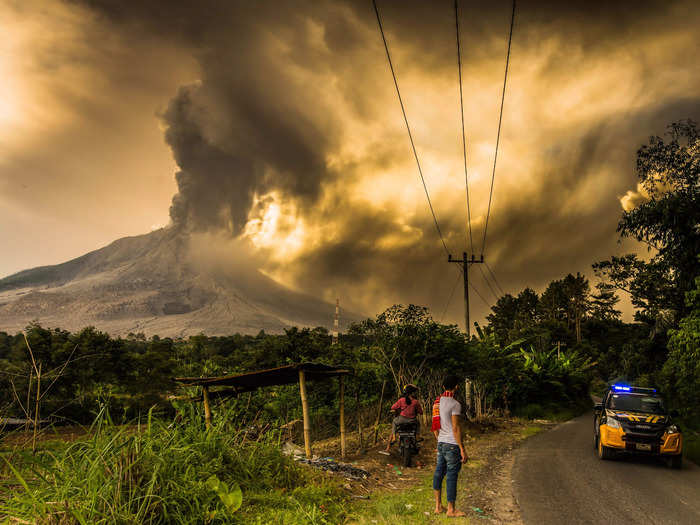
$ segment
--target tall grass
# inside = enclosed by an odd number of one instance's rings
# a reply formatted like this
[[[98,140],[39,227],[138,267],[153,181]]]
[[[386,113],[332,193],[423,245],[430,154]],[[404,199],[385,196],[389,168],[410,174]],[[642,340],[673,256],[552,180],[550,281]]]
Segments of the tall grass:
[[[35,456],[27,452],[8,465],[19,486],[0,507],[0,514],[38,523],[121,524],[248,523],[276,521],[280,523],[335,523],[342,520],[343,498],[337,486],[281,454],[277,434],[269,432],[250,440],[244,430],[234,428],[235,415],[218,413],[218,425],[207,431],[194,411],[178,423],[168,423],[149,416],[144,425],[121,427],[113,426],[104,408],[95,421],[89,438],[67,445],[63,451],[41,451]],[[233,494],[239,487],[242,492],[244,505],[238,510],[239,496]]]

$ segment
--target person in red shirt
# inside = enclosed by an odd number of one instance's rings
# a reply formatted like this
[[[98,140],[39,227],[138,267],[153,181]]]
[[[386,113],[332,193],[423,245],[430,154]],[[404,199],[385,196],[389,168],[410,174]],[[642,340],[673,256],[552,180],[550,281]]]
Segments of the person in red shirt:
[[[418,429],[418,423],[417,416],[424,413],[419,401],[415,398],[419,389],[414,385],[410,384],[405,386],[402,395],[397,402],[392,405],[391,410],[397,415],[392,422],[392,435],[385,451],[389,452],[391,446],[396,438],[396,431],[397,425],[407,423],[414,423]]]

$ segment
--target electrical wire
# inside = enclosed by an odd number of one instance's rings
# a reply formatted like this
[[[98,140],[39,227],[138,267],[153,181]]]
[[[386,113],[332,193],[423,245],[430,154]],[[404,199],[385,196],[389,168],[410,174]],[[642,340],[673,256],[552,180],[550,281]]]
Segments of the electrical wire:
[[[495,274],[488,264],[488,263],[484,262],[494,282],[498,288],[501,294],[502,295],[506,295],[504,291],[496,277]]]
[[[494,289],[489,281],[486,276],[481,265],[479,265],[479,269],[483,279],[489,289],[494,297],[495,297],[496,301],[499,299],[499,295],[494,291]]]
[[[485,251],[486,235],[489,222],[496,168],[502,121],[504,103],[507,81],[510,56],[514,23],[516,8],[516,0],[513,0],[510,28],[509,33],[506,60],[504,79],[498,125],[497,137],[494,158],[488,205],[483,237],[481,253],[483,255]]]
[[[488,302],[479,291],[473,284],[472,281],[469,281],[469,284],[472,289],[482,301],[490,310],[491,306]]]
[[[471,220],[469,186],[467,164],[467,151],[464,114],[463,93],[462,72],[461,49],[460,36],[459,15],[458,0],[455,0],[454,4],[455,12],[456,35],[457,51],[458,73],[460,101],[462,137],[464,170],[465,176],[466,208],[467,216],[467,227],[469,235],[469,244],[471,253],[474,253],[473,246],[473,240]]]
[[[440,318],[440,323],[442,324],[444,320],[445,316],[453,297],[457,287],[460,281],[462,276],[460,271],[457,276],[457,280],[455,282],[453,286],[447,302]]]
[[[400,92],[395,71],[389,50],[376,0],[372,1],[381,35],[398,98],[414,156],[417,166],[419,174],[436,228],[446,254],[450,254],[440,228],[438,220],[430,198],[429,193],[423,174],[411,131],[407,117],[403,101]]]

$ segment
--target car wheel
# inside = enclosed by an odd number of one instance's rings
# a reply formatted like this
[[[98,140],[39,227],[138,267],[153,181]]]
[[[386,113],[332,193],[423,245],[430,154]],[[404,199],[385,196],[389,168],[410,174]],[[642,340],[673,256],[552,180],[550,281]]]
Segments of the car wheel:
[[[670,460],[670,464],[671,468],[676,469],[681,469],[682,467],[682,456],[683,455],[679,454],[677,455],[671,456]]]
[[[604,460],[608,460],[614,458],[614,451],[610,447],[604,446],[598,437],[598,442],[597,446],[598,454],[599,459]]]

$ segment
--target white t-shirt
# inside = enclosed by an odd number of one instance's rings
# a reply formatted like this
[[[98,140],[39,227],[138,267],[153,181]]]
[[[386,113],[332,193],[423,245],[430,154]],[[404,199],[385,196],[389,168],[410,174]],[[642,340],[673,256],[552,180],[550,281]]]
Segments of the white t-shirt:
[[[452,397],[440,397],[440,423],[441,427],[438,436],[438,442],[448,443],[458,445],[453,433],[452,415],[461,415],[461,404]]]

